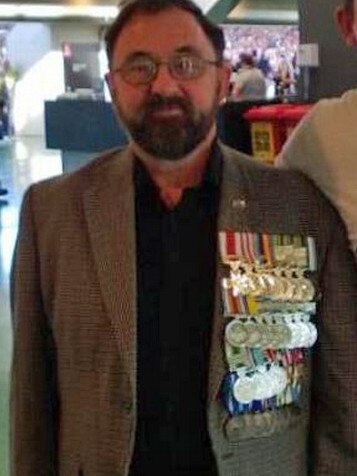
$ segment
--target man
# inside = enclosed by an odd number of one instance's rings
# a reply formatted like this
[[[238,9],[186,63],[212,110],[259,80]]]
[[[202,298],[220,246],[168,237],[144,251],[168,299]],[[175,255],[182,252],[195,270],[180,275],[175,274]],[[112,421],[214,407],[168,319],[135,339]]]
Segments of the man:
[[[252,55],[244,53],[240,55],[240,68],[234,76],[232,94],[232,98],[239,100],[247,100],[266,99],[266,83],[265,78],[261,70],[256,66]]]
[[[347,227],[351,248],[356,256],[357,250],[357,176],[356,169],[357,145],[354,130],[357,119],[357,90],[350,90],[338,98],[320,100],[302,122],[298,125],[289,139],[284,146],[277,160],[277,164],[299,169],[310,177],[334,204],[340,213]],[[347,45],[357,47],[357,23],[356,16],[357,2],[353,0],[345,0],[344,4],[338,7],[336,11],[336,19],[341,33]]]
[[[294,73],[294,69],[291,61],[289,61],[286,54],[281,53],[279,58],[277,62],[276,71],[274,77],[275,84],[276,88],[276,96],[281,98],[288,95],[292,93],[292,89],[294,85],[295,81]]]
[[[12,307],[14,319],[14,355],[12,373],[12,476],[101,476],[127,475],[264,476],[344,475],[357,473],[356,398],[357,362],[355,349],[357,278],[339,218],[319,192],[297,173],[265,167],[220,144],[215,137],[215,115],[228,86],[230,72],[223,59],[224,42],[221,30],[209,22],[189,0],[135,0],[125,6],[106,35],[109,64],[108,82],[117,112],[129,132],[130,144],[127,149],[110,151],[77,172],[31,186],[24,199],[12,275]]]

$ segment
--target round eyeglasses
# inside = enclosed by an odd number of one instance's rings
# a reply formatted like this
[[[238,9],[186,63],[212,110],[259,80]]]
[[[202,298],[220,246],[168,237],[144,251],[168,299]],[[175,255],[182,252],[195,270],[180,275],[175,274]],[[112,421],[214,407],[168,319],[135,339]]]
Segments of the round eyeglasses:
[[[176,53],[166,61],[162,61],[146,54],[138,54],[126,60],[122,66],[112,70],[113,73],[119,73],[124,81],[132,85],[145,85],[155,80],[158,74],[160,65],[166,65],[172,78],[179,80],[190,80],[200,78],[204,73],[208,65],[218,66],[222,63],[219,61],[207,60],[195,54],[183,53],[178,54]]]

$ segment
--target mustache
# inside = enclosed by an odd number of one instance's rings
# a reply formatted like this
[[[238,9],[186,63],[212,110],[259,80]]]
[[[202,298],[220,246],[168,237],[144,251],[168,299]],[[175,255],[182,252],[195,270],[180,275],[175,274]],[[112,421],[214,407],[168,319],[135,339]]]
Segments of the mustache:
[[[176,96],[167,97],[157,94],[153,94],[147,101],[145,108],[145,115],[146,115],[161,109],[162,107],[169,106],[174,106],[179,107],[187,114],[191,114],[191,106],[189,102],[184,98]]]

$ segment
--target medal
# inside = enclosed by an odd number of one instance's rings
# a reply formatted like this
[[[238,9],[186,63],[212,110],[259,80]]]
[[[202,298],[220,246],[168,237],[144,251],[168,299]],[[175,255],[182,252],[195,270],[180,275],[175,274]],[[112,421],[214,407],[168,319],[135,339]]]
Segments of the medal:
[[[231,346],[226,340],[225,347],[225,353],[227,362],[230,370],[233,371],[238,371],[243,368],[243,369],[250,368],[253,364],[250,354],[246,348],[238,346]]]
[[[318,337],[318,333],[316,327],[313,323],[309,322],[307,322],[306,325],[308,327],[309,331],[309,339],[306,347],[312,347],[316,342]]]
[[[255,381],[253,377],[243,376],[236,381],[233,387],[233,394],[235,399],[239,402],[244,404],[248,404],[253,401],[255,396],[256,390],[256,385]]]
[[[276,347],[278,348],[282,348],[286,347],[289,343],[292,337],[292,333],[290,328],[285,324],[281,323],[277,323],[273,325],[272,324],[273,331],[276,337]]]
[[[313,346],[317,339],[317,328],[309,319],[316,313],[316,304],[313,300],[316,294],[315,286],[308,273],[316,269],[316,256],[315,243],[313,239],[295,235],[263,235],[246,232],[220,232],[220,248],[223,262],[229,267],[229,271],[222,280],[222,291],[224,310],[224,316],[230,318],[225,328],[224,339],[225,358],[230,372],[226,375],[222,389],[222,396],[225,407],[230,415],[242,415],[246,425],[261,426],[266,416],[273,416],[276,408],[300,399],[302,375],[306,368],[305,363],[308,348]],[[263,416],[255,420],[256,415]]]
[[[254,323],[248,323],[245,325],[245,329],[248,335],[247,340],[246,338],[245,345],[248,347],[260,347],[262,336],[260,332],[259,327]]]
[[[287,374],[284,368],[279,366],[273,365],[269,371],[272,381],[274,385],[274,395],[280,394],[285,389],[288,382],[287,375]]]
[[[238,320],[234,319],[226,326],[225,331],[225,337],[227,341],[231,346],[236,347],[242,346],[247,340],[249,336],[245,325]]]
[[[268,378],[266,373],[257,373],[255,376],[255,399],[260,400],[264,400],[270,398],[274,395],[274,389],[269,377]]]

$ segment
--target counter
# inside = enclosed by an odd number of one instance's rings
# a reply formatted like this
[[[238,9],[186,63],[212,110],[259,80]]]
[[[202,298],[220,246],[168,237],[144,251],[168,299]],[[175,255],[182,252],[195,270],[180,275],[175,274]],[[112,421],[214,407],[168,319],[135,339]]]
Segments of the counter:
[[[45,131],[46,147],[52,149],[59,149],[62,153],[63,172],[68,172],[74,170],[94,157],[101,151],[126,144],[127,140],[124,130],[118,123],[111,105],[113,104],[103,101],[96,100],[64,99],[53,101],[45,101]]]

